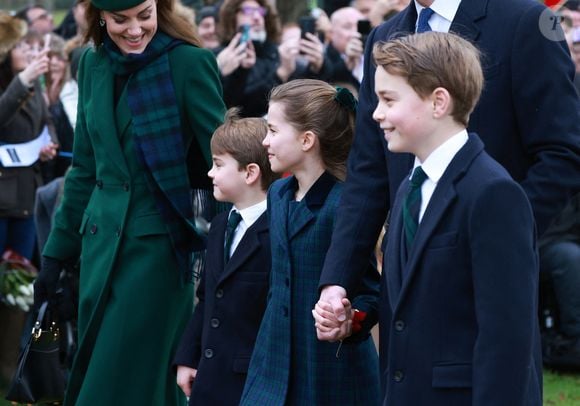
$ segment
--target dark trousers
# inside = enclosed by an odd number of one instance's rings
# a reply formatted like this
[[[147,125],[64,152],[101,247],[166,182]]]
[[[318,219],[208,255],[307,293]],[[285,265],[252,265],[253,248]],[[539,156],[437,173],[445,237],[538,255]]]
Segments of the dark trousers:
[[[559,320],[560,321],[558,330],[562,333],[570,337],[580,337],[580,244],[573,241],[556,241],[542,248],[540,258],[541,272],[550,279],[558,306]]]

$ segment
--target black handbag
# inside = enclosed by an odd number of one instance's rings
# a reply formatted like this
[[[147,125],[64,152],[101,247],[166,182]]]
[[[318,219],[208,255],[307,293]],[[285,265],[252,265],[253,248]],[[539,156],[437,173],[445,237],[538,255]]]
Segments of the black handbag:
[[[25,347],[19,355],[17,369],[11,383],[6,396],[7,400],[20,403],[48,403],[63,402],[65,387],[65,372],[61,365],[60,356],[60,333],[56,323],[51,320],[47,315],[48,302],[44,302],[41,306],[29,339]]]

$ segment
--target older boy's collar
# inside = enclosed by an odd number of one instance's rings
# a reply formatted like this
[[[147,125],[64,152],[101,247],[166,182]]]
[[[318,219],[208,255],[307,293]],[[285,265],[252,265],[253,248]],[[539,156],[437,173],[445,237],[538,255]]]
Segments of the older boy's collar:
[[[431,181],[437,183],[457,153],[467,142],[469,137],[467,131],[464,129],[451,137],[437,148],[421,163],[418,158],[415,158],[413,169],[420,165]]]
[[[450,23],[452,23],[454,19],[461,2],[461,0],[444,0],[446,1],[439,0],[435,0],[429,8],[430,8],[439,16],[445,19]],[[418,16],[421,11],[425,7],[420,4],[415,0],[415,6]]]

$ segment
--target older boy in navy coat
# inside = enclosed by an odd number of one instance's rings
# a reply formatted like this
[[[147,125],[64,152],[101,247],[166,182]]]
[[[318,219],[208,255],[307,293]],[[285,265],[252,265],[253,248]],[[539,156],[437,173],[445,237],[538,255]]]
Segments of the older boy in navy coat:
[[[481,93],[483,78],[477,51],[470,43],[453,34],[429,32],[375,45],[373,55],[376,62],[375,87],[378,103],[373,115],[383,132],[390,151],[412,153],[415,157],[414,169],[399,187],[392,209],[385,253],[386,286],[381,306],[390,316],[386,337],[381,337],[386,363],[386,388],[385,405],[541,405],[541,384],[538,380],[538,345],[537,298],[538,268],[533,213],[524,191],[495,160],[485,152],[483,144],[477,135],[466,131],[467,121]]]
[[[248,367],[257,334],[265,309],[268,290],[271,261],[269,229],[266,211],[266,191],[277,175],[271,172],[267,154],[262,142],[267,132],[266,121],[260,118],[239,119],[237,109],[230,109],[223,125],[216,130],[211,141],[213,165],[208,174],[213,181],[214,197],[219,201],[234,203],[232,210],[219,214],[213,219],[208,238],[206,268],[203,272],[197,294],[199,300],[192,317],[182,337],[174,362],[177,367],[177,383],[189,398],[189,405],[238,405],[245,382]]]

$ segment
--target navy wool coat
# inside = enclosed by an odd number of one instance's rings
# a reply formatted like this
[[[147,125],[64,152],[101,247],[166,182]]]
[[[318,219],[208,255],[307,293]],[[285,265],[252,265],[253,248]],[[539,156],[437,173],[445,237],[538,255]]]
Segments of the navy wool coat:
[[[406,261],[402,249],[403,233],[402,204],[409,186],[409,180],[402,182],[393,207],[385,257],[385,273],[387,284],[381,308],[391,315],[386,325],[392,326],[381,350],[386,360],[386,397],[383,405],[423,405],[438,406],[461,405],[541,405],[540,360],[537,309],[538,267],[533,214],[523,189],[514,182],[503,168],[489,157],[478,137],[472,132],[469,140],[454,158],[439,181],[429,202]]]
[[[275,182],[269,192],[270,227],[272,256],[271,284],[267,307],[257,339],[241,404],[246,405],[375,405],[379,403],[379,388],[378,365],[376,350],[367,329],[349,340],[345,340],[338,354],[339,343],[322,342],[317,339],[311,312],[319,298],[318,286],[320,275],[334,226],[335,213],[343,186],[331,174],[324,173],[300,202],[295,201],[294,196],[298,182],[292,177]],[[378,278],[369,273],[367,286],[353,302],[353,307],[376,314],[378,287]]]
[[[247,230],[228,263],[224,265],[224,236],[229,212],[222,212],[213,219],[208,238],[206,267],[203,273],[197,295],[199,300],[192,317],[181,339],[174,362],[175,365],[185,365],[198,370],[190,398],[190,405],[238,405],[243,390],[251,355],[266,305],[271,264],[270,242],[266,212]]]

